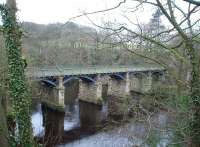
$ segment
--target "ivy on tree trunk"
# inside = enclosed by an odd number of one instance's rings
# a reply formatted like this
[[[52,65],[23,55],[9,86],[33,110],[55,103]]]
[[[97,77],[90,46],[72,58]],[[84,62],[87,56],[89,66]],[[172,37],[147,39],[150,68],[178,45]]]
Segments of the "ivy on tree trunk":
[[[18,144],[22,147],[30,147],[32,143],[32,131],[30,117],[30,104],[31,100],[28,94],[25,81],[24,66],[24,65],[21,53],[22,44],[21,40],[22,36],[22,32],[20,27],[17,22],[14,9],[11,9],[12,6],[6,5],[1,5],[0,3],[0,10],[2,18],[3,24],[3,31],[5,39],[5,45],[8,57],[8,67],[9,89],[9,93],[11,100],[13,111],[14,120],[16,121],[17,125],[17,129],[18,131],[16,135],[17,140],[16,140]],[[14,7],[16,8],[16,4]]]
[[[191,128],[192,133],[192,135],[191,133],[193,140],[192,138],[193,143],[195,146],[199,146],[200,144],[200,58],[198,49],[196,49],[194,48],[191,40],[187,42],[186,47],[190,48],[189,49],[191,65],[192,65],[192,72],[191,89],[191,96],[193,103],[193,107],[192,107],[194,111],[192,123],[192,130]]]

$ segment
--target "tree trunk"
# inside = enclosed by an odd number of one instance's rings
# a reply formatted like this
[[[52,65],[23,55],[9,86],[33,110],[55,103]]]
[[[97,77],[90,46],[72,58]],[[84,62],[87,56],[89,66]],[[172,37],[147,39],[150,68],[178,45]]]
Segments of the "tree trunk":
[[[192,68],[192,73],[191,90],[191,97],[193,102],[194,118],[192,124],[192,131],[193,141],[194,145],[199,146],[200,146],[200,80],[199,80],[200,78],[199,63],[197,64],[198,63],[193,63]]]
[[[1,103],[1,97],[0,100],[0,119],[1,117],[0,122],[0,145],[3,147],[9,147],[8,140],[8,131],[6,119],[5,113],[3,109],[3,107]]]
[[[182,77],[183,71],[183,61],[180,61],[180,63],[178,69],[178,80],[180,81],[177,81],[177,96],[180,97],[182,95],[183,87],[182,83],[179,82],[184,79],[182,78],[183,76]]]
[[[188,41],[186,46],[188,47],[189,51],[191,64],[192,68],[192,72],[191,77],[192,75],[191,84],[191,96],[193,103],[192,110],[193,108],[194,113],[193,115],[194,117],[191,123],[192,124],[191,127],[192,134],[191,135],[192,139],[192,143],[194,147],[199,147],[200,145],[200,57],[197,49],[195,49],[192,43],[192,41]]]
[[[21,51],[22,47],[21,48],[22,42],[21,44],[22,33],[20,28],[16,20],[16,12],[17,10],[16,5],[16,1],[14,0],[7,0],[6,6],[1,5],[1,9],[0,9],[2,14],[3,28],[5,40],[5,45],[8,57],[8,68],[9,90],[9,95],[11,99],[12,108],[14,116],[14,120],[16,121],[18,128],[16,128],[20,131],[16,134],[17,140],[16,140],[21,147],[28,147],[32,146],[32,131],[30,117],[30,98],[27,91],[25,80],[24,68],[25,68],[23,60]]]

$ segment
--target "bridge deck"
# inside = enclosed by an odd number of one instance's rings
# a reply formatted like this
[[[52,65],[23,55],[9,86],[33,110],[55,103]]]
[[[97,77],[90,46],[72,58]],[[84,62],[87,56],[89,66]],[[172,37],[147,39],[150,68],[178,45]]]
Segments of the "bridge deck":
[[[161,71],[165,70],[164,68],[156,66],[139,66],[133,65],[131,66],[97,66],[83,67],[85,66],[79,67],[60,67],[38,68],[28,68],[26,72],[26,75],[29,77],[42,77],[55,76],[74,75],[85,75],[98,74],[111,73],[130,72],[136,72],[155,71]]]

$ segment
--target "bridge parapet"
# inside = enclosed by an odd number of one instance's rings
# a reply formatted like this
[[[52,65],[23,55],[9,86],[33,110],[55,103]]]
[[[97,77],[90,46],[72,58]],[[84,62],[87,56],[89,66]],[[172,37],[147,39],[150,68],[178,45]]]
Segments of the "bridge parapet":
[[[136,72],[155,71],[161,71],[165,70],[164,68],[157,66],[144,66],[134,65],[132,66],[91,66],[83,67],[85,66],[79,67],[73,67],[75,68],[69,67],[63,67],[57,68],[59,67],[45,68],[28,68],[26,69],[26,73],[27,77],[38,78],[42,77],[55,76],[78,75],[82,75],[101,74],[117,73],[128,72]]]

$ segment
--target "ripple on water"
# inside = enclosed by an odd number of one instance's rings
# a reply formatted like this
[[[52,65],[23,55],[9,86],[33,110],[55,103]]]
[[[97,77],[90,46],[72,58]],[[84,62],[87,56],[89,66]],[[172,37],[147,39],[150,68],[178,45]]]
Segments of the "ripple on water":
[[[111,134],[110,135],[105,133],[101,133],[88,137],[86,137],[80,140],[75,141],[64,145],[60,145],[57,147],[130,147],[135,144],[140,144],[141,142],[140,140],[136,139],[135,142],[131,141],[130,140],[130,139],[125,137],[121,137],[117,135]]]
[[[71,109],[70,107],[66,105],[65,113],[64,122],[64,131],[68,131],[80,126],[79,117],[79,109],[77,104],[76,104],[72,106],[71,105]]]
[[[34,109],[31,116],[31,120],[33,129],[33,135],[36,136],[40,137],[44,136],[43,118],[43,117],[41,105],[40,103],[36,105],[35,110]],[[79,122],[79,116],[78,112],[79,113],[78,107],[79,106],[75,105],[73,110],[70,111],[72,112],[68,112],[68,109],[64,118],[64,131],[68,131],[73,129],[77,127],[79,127],[80,123]]]

